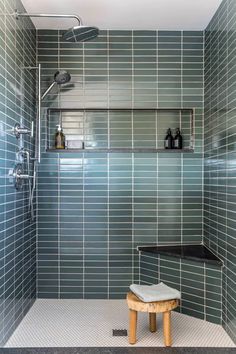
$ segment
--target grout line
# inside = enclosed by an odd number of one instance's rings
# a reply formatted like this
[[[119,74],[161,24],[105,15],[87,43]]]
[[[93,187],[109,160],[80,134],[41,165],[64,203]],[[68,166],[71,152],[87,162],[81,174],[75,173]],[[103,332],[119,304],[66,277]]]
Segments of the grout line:
[[[206,322],[207,318],[207,311],[206,302],[207,296],[206,281],[207,277],[206,270],[206,264],[205,262],[203,266],[204,272],[204,319]]]
[[[131,181],[132,185],[132,283],[134,283],[135,268],[134,265],[134,256],[136,251],[135,244],[135,240],[134,229],[135,225],[134,212],[134,177],[134,172],[135,160],[133,152],[132,155],[132,183]]]
[[[83,267],[82,271],[83,277],[82,279],[83,283],[83,299],[85,299],[85,182],[84,184],[85,176],[85,155],[83,152],[82,163],[82,170],[83,178],[82,176],[83,181],[82,194],[82,203],[83,207],[82,212],[82,235],[83,239],[82,246],[83,250],[82,257]]]
[[[107,246],[108,254],[107,262],[108,280],[107,290],[108,294],[108,299],[110,299],[110,202],[109,204],[110,196],[110,172],[109,174],[110,168],[110,155],[108,152],[107,157],[107,189],[108,187],[107,194],[107,211],[108,221],[107,219],[108,224],[108,228],[107,232],[108,242]],[[108,106],[108,110],[110,107],[110,33],[108,29],[107,34],[107,64],[108,84],[107,88]],[[108,148],[110,148],[110,112],[109,109],[107,113],[108,115],[108,137],[107,135],[108,143]]]
[[[107,200],[108,198],[107,205],[107,213],[108,221],[107,219],[108,225],[107,235],[108,239],[108,243],[107,247],[108,251],[107,267],[108,275],[108,284],[107,288],[108,294],[108,299],[110,299],[110,265],[109,267],[110,261],[110,223],[110,205],[109,201],[110,197],[110,182],[109,184],[110,178],[109,172],[110,170],[110,156],[108,153],[107,158],[107,189],[108,187],[107,194]]]
[[[60,221],[60,158],[58,153],[57,155],[58,177],[57,182],[58,180],[58,205],[57,214],[58,232],[58,243],[57,247],[58,251],[58,297],[60,300],[60,292],[61,288],[60,283],[61,275],[60,258]]]
[[[184,241],[183,238],[183,224],[184,226],[183,219],[183,204],[184,206],[183,199],[183,181],[184,177],[183,174],[184,164],[183,160],[183,156],[181,153],[181,204],[180,208],[181,220],[181,243],[182,245]]]

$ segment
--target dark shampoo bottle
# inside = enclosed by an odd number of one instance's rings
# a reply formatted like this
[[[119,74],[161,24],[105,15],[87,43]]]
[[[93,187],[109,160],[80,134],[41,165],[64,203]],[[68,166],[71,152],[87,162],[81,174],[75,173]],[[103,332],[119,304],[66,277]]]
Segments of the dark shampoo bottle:
[[[167,134],[165,138],[164,145],[165,149],[172,149],[173,147],[173,138],[170,127],[167,131]]]
[[[183,140],[181,135],[180,130],[178,127],[176,130],[176,134],[174,140],[174,148],[177,149],[182,149],[183,145]]]

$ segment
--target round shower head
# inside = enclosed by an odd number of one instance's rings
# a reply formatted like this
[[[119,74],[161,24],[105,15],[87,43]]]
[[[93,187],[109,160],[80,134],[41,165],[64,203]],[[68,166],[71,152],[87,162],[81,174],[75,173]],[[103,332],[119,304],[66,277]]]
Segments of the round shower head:
[[[70,29],[63,35],[63,39],[68,41],[71,42],[81,42],[90,40],[98,36],[99,32],[98,28],[96,27],[84,26],[83,27],[81,18],[77,15],[65,14],[38,14],[20,13],[16,10],[14,13],[15,18],[18,19],[21,17],[38,17],[59,18],[73,18],[77,20],[79,25],[74,27]]]
[[[64,71],[57,71],[54,76],[54,80],[57,84],[61,85],[59,84],[64,84],[70,81],[71,79],[71,78],[70,74],[66,71],[62,70]]]
[[[56,84],[60,85],[63,84],[64,84],[70,81],[71,80],[71,76],[67,71],[61,70],[63,71],[57,71],[54,75],[54,80],[51,84],[43,94],[41,97],[41,99],[42,101]]]
[[[97,27],[85,26],[81,26],[76,26],[70,29],[63,35],[63,39],[70,42],[82,42],[90,40],[97,37],[99,33],[99,29]]]

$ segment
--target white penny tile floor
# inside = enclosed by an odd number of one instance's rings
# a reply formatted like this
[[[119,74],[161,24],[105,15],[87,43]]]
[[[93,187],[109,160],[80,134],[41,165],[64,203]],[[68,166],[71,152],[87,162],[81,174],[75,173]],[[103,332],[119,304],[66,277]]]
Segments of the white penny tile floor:
[[[128,310],[125,300],[58,300],[38,299],[8,341],[5,347],[120,347],[129,346],[128,341],[128,337],[112,337],[112,329],[128,329]],[[220,325],[217,325],[185,315],[173,312],[172,315],[172,331],[173,347],[235,347],[233,342]],[[158,314],[157,325],[158,329],[156,333],[150,333],[148,329],[148,318],[146,313],[139,313],[138,318],[137,342],[135,346],[146,347],[163,347],[162,322],[162,317]]]

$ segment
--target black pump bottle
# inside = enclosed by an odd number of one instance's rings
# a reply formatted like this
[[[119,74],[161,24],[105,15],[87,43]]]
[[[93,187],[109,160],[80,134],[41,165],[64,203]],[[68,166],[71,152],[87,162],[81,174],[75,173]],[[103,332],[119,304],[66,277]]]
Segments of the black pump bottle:
[[[180,130],[178,127],[176,130],[176,134],[174,140],[174,148],[177,149],[182,149],[183,144],[183,140],[181,135]]]
[[[164,145],[165,149],[172,149],[173,147],[173,138],[170,127],[167,131],[167,136],[166,134]]]

